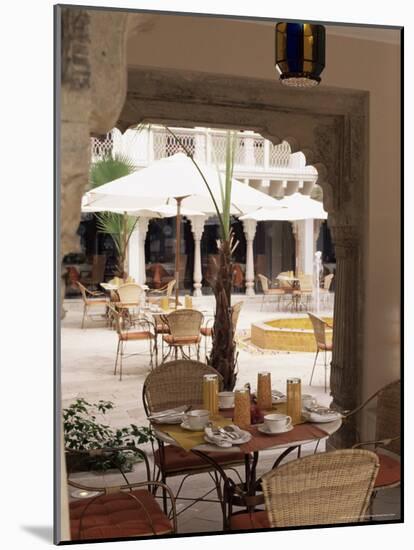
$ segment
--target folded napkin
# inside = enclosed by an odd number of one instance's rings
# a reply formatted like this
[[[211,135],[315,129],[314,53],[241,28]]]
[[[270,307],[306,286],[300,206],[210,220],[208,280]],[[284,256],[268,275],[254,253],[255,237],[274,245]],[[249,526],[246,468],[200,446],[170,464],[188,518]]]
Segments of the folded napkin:
[[[148,417],[150,420],[156,423],[164,423],[168,424],[170,422],[179,422],[183,420],[184,412],[187,408],[186,406],[183,406],[156,412]]]
[[[237,445],[246,442],[252,438],[250,433],[240,429],[238,426],[231,424],[232,434],[228,433],[223,429],[213,428],[209,426],[205,428],[205,435],[207,440],[212,443],[220,447],[230,447],[233,445]],[[237,439],[233,436],[238,435]]]

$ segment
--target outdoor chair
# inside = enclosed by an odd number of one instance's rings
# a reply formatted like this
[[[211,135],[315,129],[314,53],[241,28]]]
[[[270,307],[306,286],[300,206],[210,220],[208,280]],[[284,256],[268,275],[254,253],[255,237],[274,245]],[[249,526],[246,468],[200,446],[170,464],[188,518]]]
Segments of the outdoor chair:
[[[219,389],[222,389],[222,376],[213,368],[204,363],[192,360],[177,360],[162,364],[151,372],[147,377],[143,386],[143,404],[147,416],[163,410],[181,406],[191,406],[195,409],[203,407],[203,375],[214,374],[219,376]],[[157,472],[156,480],[160,479],[164,484],[169,477],[183,476],[174,498],[194,503],[181,510],[178,515],[197,502],[202,501],[213,491],[217,490],[218,500],[222,506],[223,524],[225,523],[226,518],[219,475],[214,467],[199,455],[190,451],[186,451],[179,447],[165,444],[162,440],[157,438],[158,449],[154,453],[154,462]],[[192,498],[188,497],[180,497],[181,490],[188,477],[207,472],[214,483],[214,487],[201,497]],[[224,469],[230,469],[239,476],[234,467],[244,464],[244,454],[230,449],[226,451],[217,451],[205,453]],[[168,510],[164,492],[164,511]]]
[[[119,301],[115,303],[116,309],[121,312],[123,316],[131,322],[135,310],[138,310],[144,297],[145,292],[140,284],[134,283],[126,283],[120,285],[117,290]]]
[[[348,423],[348,419],[361,412],[366,410],[367,405],[376,400],[376,408],[375,441],[360,441],[353,446],[353,448],[367,447],[372,448],[379,458],[379,471],[374,485],[373,500],[376,496],[378,491],[386,489],[394,488],[400,485],[401,477],[401,469],[400,456],[401,452],[400,443],[401,419],[401,388],[400,379],[381,388],[360,405],[351,411],[342,411],[344,416],[344,423]],[[360,439],[359,433],[357,438]]]
[[[172,279],[172,280],[162,287],[158,289],[153,289],[149,291],[147,295],[148,297],[148,302],[155,304],[160,304],[161,297],[168,297],[169,303],[173,302],[175,305],[175,299],[172,294],[176,283],[176,279]]]
[[[299,284],[299,302],[302,306],[309,307],[309,302],[312,297],[313,289],[313,277],[309,274],[302,273],[298,274]],[[303,302],[305,299],[305,305]]]
[[[325,371],[324,384],[324,391],[327,392],[327,371],[329,366],[327,362],[327,353],[328,351],[332,352],[332,337],[328,339],[326,332],[326,328],[332,329],[332,327],[322,319],[315,315],[307,311],[307,313],[312,323],[316,344],[317,348],[309,384],[311,386],[315,368],[319,352],[320,351],[324,351],[324,367]]]
[[[199,360],[199,351],[201,338],[200,331],[204,316],[200,311],[192,309],[180,309],[172,312],[164,317],[169,329],[169,334],[163,334],[163,341],[169,346],[166,355],[162,358],[163,363],[173,351],[176,360],[178,356],[178,350],[180,350],[182,357],[186,359],[191,359],[191,348],[195,346],[197,358]],[[184,353],[184,348],[188,348],[188,354]]]
[[[262,288],[263,296],[262,300],[261,309],[262,310],[266,298],[266,302],[270,296],[275,296],[277,299],[277,303],[280,310],[280,305],[281,299],[285,294],[284,290],[280,288],[270,288],[270,282],[268,278],[261,274],[258,274],[257,276],[260,282]]]
[[[205,342],[205,359],[207,360],[208,347],[207,344],[209,338],[212,338],[213,332],[213,328],[212,323],[214,323],[214,319],[209,319],[204,327],[201,327],[200,332],[204,338]],[[242,307],[244,302],[240,301],[232,306],[232,323],[234,334],[236,334],[237,325],[240,313]]]
[[[230,530],[241,530],[353,523],[363,521],[369,504],[379,466],[378,459],[374,452],[355,449],[346,449],[312,455],[289,462],[265,474],[261,479],[265,502],[265,510],[238,513],[230,516]]]
[[[101,321],[102,319],[107,320],[108,308],[109,303],[105,295],[101,292],[88,290],[87,288],[78,281],[77,280],[76,284],[80,290],[84,307],[83,310],[83,314],[81,326],[82,329],[85,328],[85,323],[86,317],[92,321],[94,320],[94,317],[99,317]],[[98,307],[101,311],[100,313],[90,313],[90,309],[91,310]],[[103,305],[105,308],[102,314],[102,309]]]
[[[124,472],[120,470],[123,477],[123,484],[113,487],[99,487],[80,484],[68,478],[68,485],[80,490],[100,494],[70,502],[69,507],[71,541],[109,539],[130,537],[153,536],[177,533],[177,523],[174,497],[170,488],[161,482],[150,480],[148,460],[144,452],[134,446],[114,449],[95,449],[91,451],[77,451],[76,454],[90,457],[107,459],[112,455],[121,451],[133,452],[139,455],[145,461],[147,476],[146,481],[130,484]],[[156,488],[161,488],[170,501],[171,511],[169,517],[162,511],[153,493]]]
[[[126,355],[125,349],[128,342],[147,341],[149,344],[150,366],[152,368],[158,364],[158,353],[155,332],[155,326],[148,318],[144,317],[133,318],[133,330],[124,328],[124,316],[110,305],[108,305],[115,323],[118,339],[114,371],[114,375],[116,375],[119,360],[119,380],[122,380],[123,359],[133,356],[143,355],[145,352],[137,352]]]

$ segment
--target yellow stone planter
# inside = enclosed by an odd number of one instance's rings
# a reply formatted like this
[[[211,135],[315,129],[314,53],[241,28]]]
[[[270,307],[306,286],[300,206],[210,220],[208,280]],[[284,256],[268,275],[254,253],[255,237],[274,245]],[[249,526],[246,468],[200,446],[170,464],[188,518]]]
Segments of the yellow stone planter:
[[[251,326],[251,343],[260,348],[284,351],[311,352],[316,351],[316,345],[312,325],[308,317],[294,317],[296,318],[272,319],[259,323],[253,323]],[[332,326],[332,318],[323,317],[323,319]],[[329,329],[327,329],[327,337],[333,332]]]

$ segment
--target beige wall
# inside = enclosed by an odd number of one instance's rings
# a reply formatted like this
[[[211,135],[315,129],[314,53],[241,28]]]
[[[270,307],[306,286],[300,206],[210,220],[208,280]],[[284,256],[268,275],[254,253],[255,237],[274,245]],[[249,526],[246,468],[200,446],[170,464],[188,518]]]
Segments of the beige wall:
[[[387,382],[399,376],[399,309],[400,275],[400,156],[399,87],[400,73],[399,48],[397,31],[384,31],[388,43],[378,42],[330,34],[328,28],[326,60],[326,68],[323,74],[323,84],[370,91],[369,137],[370,141],[369,175],[369,216],[364,246],[367,271],[366,290],[366,321],[365,372],[362,393],[368,394]],[[277,77],[274,65],[274,26],[204,17],[166,16],[147,16],[147,24],[141,17],[141,28],[130,38],[128,46],[128,64],[159,67],[273,79]]]

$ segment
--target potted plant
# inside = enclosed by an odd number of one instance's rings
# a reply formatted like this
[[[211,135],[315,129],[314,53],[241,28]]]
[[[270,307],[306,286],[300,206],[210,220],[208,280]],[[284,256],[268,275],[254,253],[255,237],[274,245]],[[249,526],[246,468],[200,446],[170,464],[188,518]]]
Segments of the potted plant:
[[[118,255],[117,268],[118,276],[126,280],[128,275],[126,272],[126,263],[128,244],[133,231],[134,231],[138,218],[130,216],[126,213],[120,214],[108,211],[96,213],[97,223],[99,230],[110,235],[114,242]],[[133,173],[136,169],[131,159],[124,155],[115,155],[109,154],[91,164],[89,181],[90,189],[103,185],[109,182]]]
[[[137,426],[133,423],[126,427],[115,429],[106,424],[98,422],[97,413],[104,415],[115,406],[112,402],[100,400],[96,403],[91,404],[81,397],[77,399],[68,407],[63,410],[63,424],[64,440],[67,459],[67,466],[69,471],[99,470],[107,470],[115,467],[123,472],[131,471],[133,465],[137,460],[137,454],[133,452],[136,446],[154,440],[150,428]],[[86,452],[100,449],[108,449],[112,451],[103,454]],[[125,446],[130,447],[131,451],[125,450]],[[124,450],[117,451],[121,446]]]

